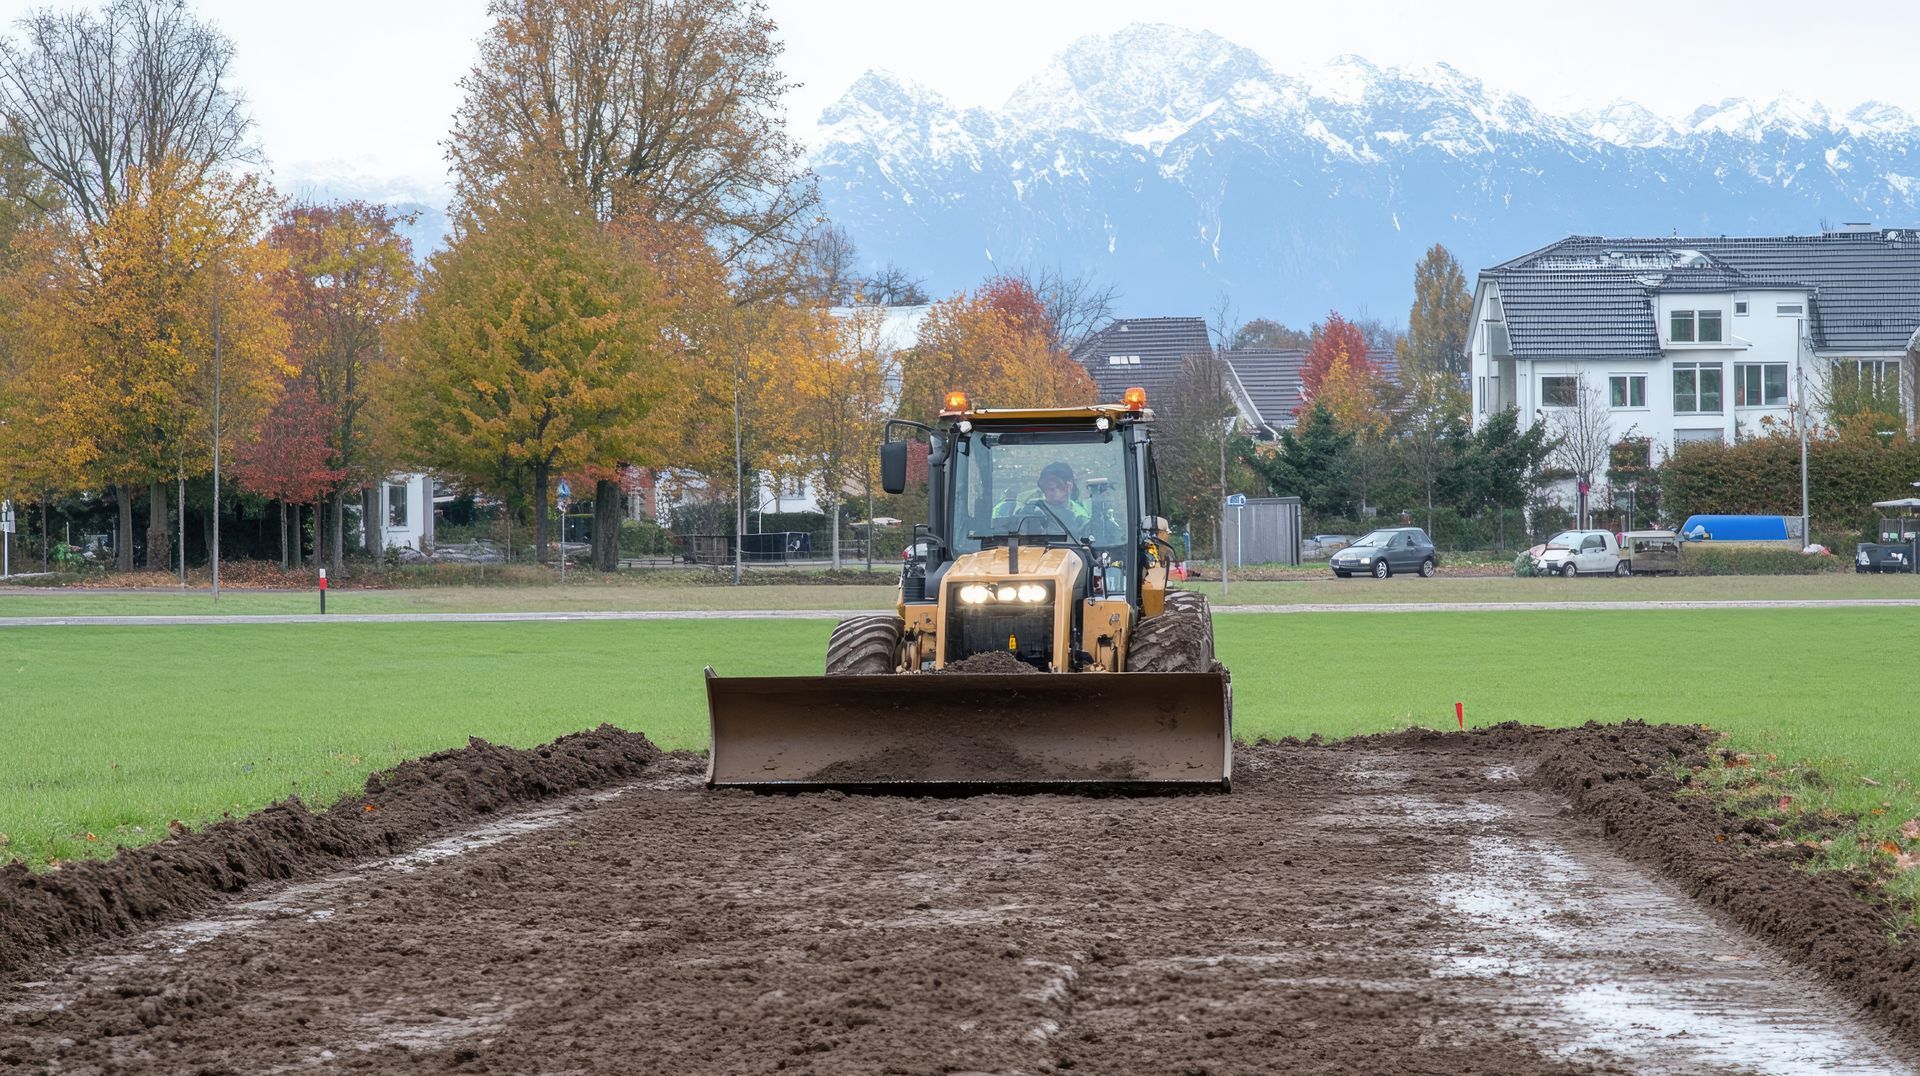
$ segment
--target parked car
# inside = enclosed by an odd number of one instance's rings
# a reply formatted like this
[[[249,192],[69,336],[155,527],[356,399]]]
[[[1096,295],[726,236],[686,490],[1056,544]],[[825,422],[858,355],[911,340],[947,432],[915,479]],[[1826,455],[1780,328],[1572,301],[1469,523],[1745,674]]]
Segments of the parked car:
[[[1629,565],[1629,574],[1643,574],[1671,573],[1679,571],[1681,552],[1678,535],[1668,530],[1628,531],[1624,536],[1623,554]]]
[[[1314,559],[1327,557],[1350,544],[1354,539],[1352,535],[1334,534],[1317,534],[1302,541],[1302,557]]]
[[[1915,572],[1914,544],[1859,543],[1856,550],[1855,569],[1856,573]]]
[[[1423,577],[1433,577],[1437,572],[1438,556],[1432,541],[1422,529],[1413,527],[1376,530],[1354,541],[1331,557],[1330,566],[1336,576],[1345,578],[1357,573],[1384,579],[1398,572],[1416,572]]]
[[[1622,558],[1619,542],[1612,532],[1599,530],[1561,532],[1549,539],[1533,562],[1535,573],[1539,575],[1557,575],[1570,578],[1578,574],[1599,574],[1628,575],[1631,569],[1628,561]]]

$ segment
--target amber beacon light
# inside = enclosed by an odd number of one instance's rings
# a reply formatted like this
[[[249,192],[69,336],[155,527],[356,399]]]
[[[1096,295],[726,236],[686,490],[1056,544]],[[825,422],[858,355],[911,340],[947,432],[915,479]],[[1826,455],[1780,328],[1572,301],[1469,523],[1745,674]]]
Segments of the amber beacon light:
[[[969,410],[970,402],[967,394],[963,391],[954,390],[947,393],[944,400],[944,411],[951,413],[964,412]]]
[[[1123,395],[1123,404],[1130,411],[1145,411],[1147,404],[1147,398],[1145,388],[1136,386],[1127,388]]]

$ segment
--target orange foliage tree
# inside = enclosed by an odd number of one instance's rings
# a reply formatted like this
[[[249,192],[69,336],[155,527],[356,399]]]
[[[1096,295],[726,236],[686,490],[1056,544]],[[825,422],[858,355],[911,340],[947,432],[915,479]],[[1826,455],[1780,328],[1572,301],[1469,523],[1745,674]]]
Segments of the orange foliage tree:
[[[287,334],[271,289],[283,260],[258,240],[274,198],[271,190],[255,176],[203,175],[186,167],[131,173],[124,196],[97,225],[50,220],[26,238],[21,267],[7,282],[22,341],[42,368],[27,382],[48,394],[36,404],[50,419],[71,486],[113,484],[120,507],[118,554],[121,569],[132,569],[132,493],[142,485],[149,486],[148,567],[168,567],[167,484],[177,476],[205,474],[212,465],[216,334],[221,352],[218,392],[226,437],[241,441],[273,405],[284,377],[294,372],[286,359]]]
[[[917,345],[903,357],[901,410],[924,418],[937,412],[944,394],[953,389],[967,390],[976,406],[1027,407],[1093,403],[1098,391],[1083,367],[1053,345],[1053,334],[1037,295],[1021,280],[1003,277],[989,281],[973,295],[962,293],[933,305],[921,329]]]
[[[331,495],[331,528],[316,524],[316,535],[330,530],[330,542],[315,544],[330,546],[332,568],[337,576],[344,567],[344,503],[349,481],[363,486],[379,479],[371,454],[371,423],[364,420],[376,367],[390,360],[389,339],[406,311],[417,280],[409,242],[397,229],[408,219],[376,204],[350,202],[325,205],[297,203],[283,209],[267,240],[287,257],[287,270],[278,280],[281,312],[289,327],[292,356],[318,403],[334,422],[326,437],[340,482],[318,494]],[[363,513],[369,550],[375,550],[375,514],[369,504]]]

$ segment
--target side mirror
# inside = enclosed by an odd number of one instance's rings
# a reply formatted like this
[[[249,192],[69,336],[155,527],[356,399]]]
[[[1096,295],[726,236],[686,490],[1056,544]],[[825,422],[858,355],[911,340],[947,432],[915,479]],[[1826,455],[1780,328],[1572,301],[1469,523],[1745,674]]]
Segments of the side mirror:
[[[907,481],[908,441],[887,441],[881,445],[881,469],[882,489],[889,494],[899,494],[905,492]]]

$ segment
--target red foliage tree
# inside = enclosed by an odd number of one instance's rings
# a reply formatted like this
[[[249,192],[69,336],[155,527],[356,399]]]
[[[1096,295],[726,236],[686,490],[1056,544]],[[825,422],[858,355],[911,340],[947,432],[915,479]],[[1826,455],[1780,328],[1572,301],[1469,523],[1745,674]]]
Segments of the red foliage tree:
[[[316,502],[343,480],[346,470],[330,467],[335,452],[328,441],[337,421],[333,409],[321,402],[309,386],[296,382],[289,389],[263,422],[257,439],[235,450],[235,474],[243,490],[280,501],[282,568],[287,568],[287,505]]]
[[[1303,408],[1319,392],[1327,376],[1343,356],[1357,368],[1364,368],[1368,375],[1379,375],[1378,367],[1368,357],[1368,348],[1365,337],[1360,328],[1336,312],[1329,312],[1327,320],[1315,328],[1302,368]]]
[[[983,305],[997,313],[1024,336],[1052,339],[1054,329],[1041,298],[1028,282],[1018,277],[1002,275],[989,279],[976,295]]]

